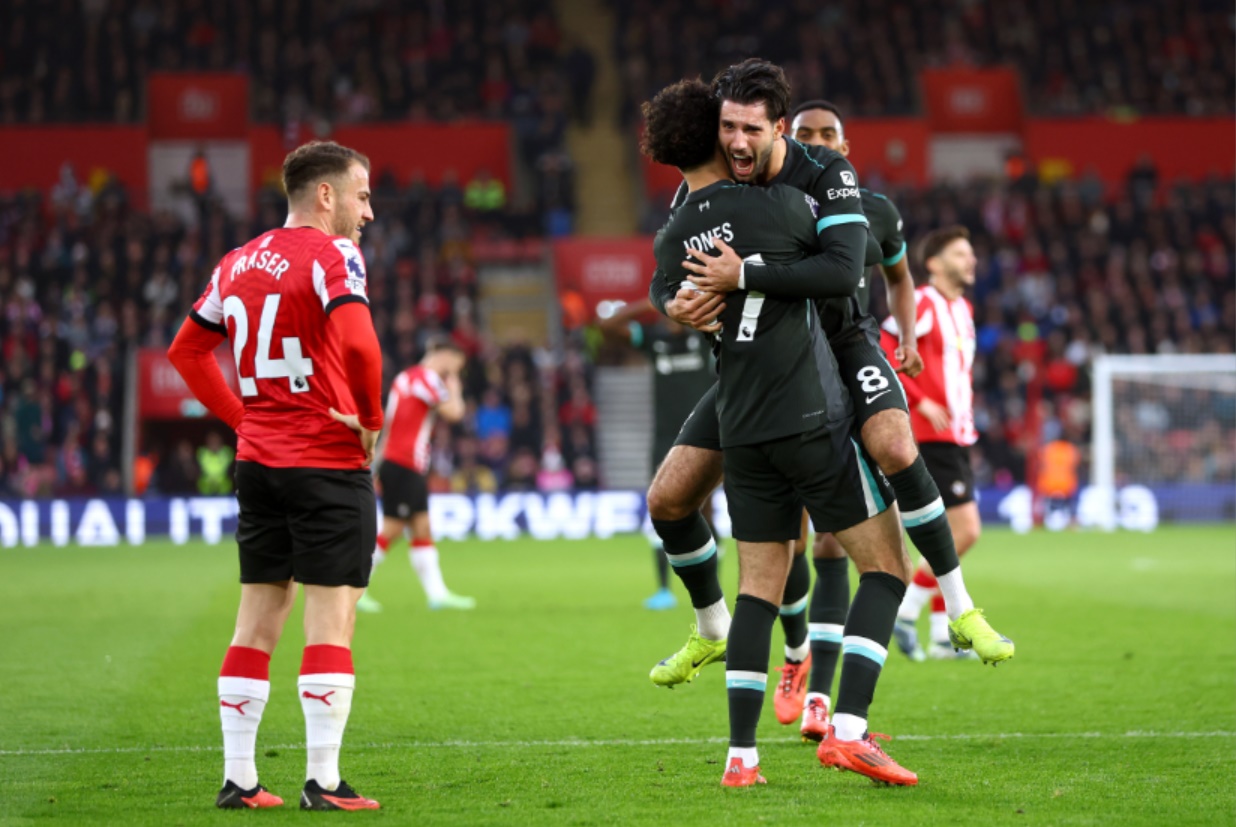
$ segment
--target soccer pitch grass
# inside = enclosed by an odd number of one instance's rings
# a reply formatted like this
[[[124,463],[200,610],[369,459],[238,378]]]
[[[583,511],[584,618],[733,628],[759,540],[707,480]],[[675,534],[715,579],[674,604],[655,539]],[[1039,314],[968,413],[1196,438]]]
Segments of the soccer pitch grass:
[[[648,669],[683,643],[692,616],[684,598],[675,612],[643,611],[652,580],[650,553],[641,536],[592,541],[442,543],[443,568],[452,587],[479,600],[474,613],[430,613],[403,554],[393,555],[376,573],[372,592],[386,611],[359,617],[354,649],[359,683],[341,761],[344,777],[384,805],[382,811],[334,817],[402,824],[743,824],[752,822],[858,824],[1232,824],[1236,811],[1236,528],[1163,529],[1152,535],[989,532],[966,563],[968,585],[997,627],[1017,640],[1017,658],[995,670],[971,661],[913,664],[891,652],[872,713],[871,728],[894,735],[889,754],[921,776],[917,788],[879,788],[860,776],[821,769],[812,746],[777,724],[768,699],[760,728],[764,788],[721,789],[727,727],[723,666],[708,667],[695,684],[669,692],[650,685]],[[299,606],[271,666],[272,694],[259,735],[258,764],[263,783],[288,801],[283,808],[242,815],[213,809],[222,766],[214,679],[231,631],[237,594],[234,546],[148,544],[140,548],[8,550],[0,553],[0,621],[4,630],[0,738],[0,823],[141,824],[302,823],[325,817],[296,809],[304,768],[303,723],[294,685],[302,642]],[[733,599],[736,567],[732,550],[722,565],[728,598]],[[776,630],[772,666],[780,663],[782,635]]]

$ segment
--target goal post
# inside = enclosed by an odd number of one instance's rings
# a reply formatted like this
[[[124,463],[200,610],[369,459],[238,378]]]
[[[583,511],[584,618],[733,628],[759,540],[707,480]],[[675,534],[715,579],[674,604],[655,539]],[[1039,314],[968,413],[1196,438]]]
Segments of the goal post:
[[[1085,522],[1110,531],[1126,522],[1120,513],[1127,507],[1158,507],[1149,491],[1156,486],[1176,489],[1189,509],[1179,509],[1206,518],[1208,505],[1214,507],[1210,520],[1230,519],[1228,498],[1236,484],[1236,355],[1224,354],[1182,355],[1118,355],[1097,357],[1093,362],[1091,488],[1081,510],[1087,512]],[[1127,489],[1137,488],[1134,497],[1125,496]],[[1198,502],[1198,498],[1222,501]]]

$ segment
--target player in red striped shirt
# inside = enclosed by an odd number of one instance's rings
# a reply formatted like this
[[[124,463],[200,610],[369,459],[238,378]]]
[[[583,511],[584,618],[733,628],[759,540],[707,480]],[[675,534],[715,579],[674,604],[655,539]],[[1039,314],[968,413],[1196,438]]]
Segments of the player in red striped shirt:
[[[382,488],[383,521],[374,552],[374,565],[384,560],[391,541],[407,532],[411,533],[410,560],[425,591],[431,609],[451,609],[470,610],[476,606],[473,598],[454,594],[446,587],[441,573],[438,554],[431,532],[427,475],[430,463],[430,445],[437,418],[452,423],[460,421],[465,413],[460,374],[465,364],[465,354],[449,339],[431,340],[421,362],[397,375],[389,392],[386,410],[386,429],[379,448],[378,478]],[[382,607],[367,594],[358,606],[362,611],[377,612]]]
[[[215,802],[219,808],[265,808],[284,803],[258,783],[255,756],[257,730],[270,693],[269,664],[301,582],[305,593],[305,645],[297,689],[306,723],[307,767],[300,803],[303,810],[377,810],[379,803],[357,794],[339,775],[338,756],[355,686],[351,647],[356,602],[368,583],[376,528],[374,492],[369,467],[383,419],[380,396],[382,360],[367,301],[367,274],[358,244],[363,226],[375,218],[369,203],[369,162],[363,155],[335,143],[311,142],[287,155],[282,172],[290,210],[285,227],[270,230],[224,256],[168,351],[169,358],[200,402],[237,432],[236,490],[240,508],[238,530],[241,596],[234,634],[217,683],[224,743],[224,785]],[[228,388],[212,352],[228,338],[237,368],[240,399]]]
[[[978,440],[974,422],[972,369],[975,356],[976,339],[972,307],[963,294],[975,281],[976,258],[965,227],[956,226],[936,230],[924,237],[921,250],[930,281],[916,290],[916,335],[925,370],[918,377],[900,376],[910,407],[912,429],[926,465],[940,491],[959,557],[976,544],[982,526],[975,498],[969,448]],[[948,619],[936,579],[926,561],[921,561],[899,611],[895,635],[899,648],[912,659],[972,657],[972,651],[956,651],[949,642]],[[918,641],[915,623],[927,599],[933,600],[930,629],[931,648],[925,653]],[[898,325],[891,316],[884,324],[882,347],[891,356],[898,343]]]

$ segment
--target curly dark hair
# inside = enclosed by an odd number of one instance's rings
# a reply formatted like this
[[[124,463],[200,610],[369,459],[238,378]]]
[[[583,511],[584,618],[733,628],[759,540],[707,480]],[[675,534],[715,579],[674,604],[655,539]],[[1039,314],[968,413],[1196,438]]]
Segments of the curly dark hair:
[[[774,123],[787,115],[790,106],[791,94],[790,84],[783,70],[775,64],[759,58],[748,58],[740,63],[732,65],[718,72],[712,82],[712,89],[718,100],[725,100],[744,105],[763,103],[769,120]]]
[[[645,102],[640,106],[646,125],[640,143],[640,151],[655,162],[688,170],[702,166],[714,157],[718,143],[718,129],[720,104],[708,85],[699,78],[683,80],[664,88],[650,101]]]

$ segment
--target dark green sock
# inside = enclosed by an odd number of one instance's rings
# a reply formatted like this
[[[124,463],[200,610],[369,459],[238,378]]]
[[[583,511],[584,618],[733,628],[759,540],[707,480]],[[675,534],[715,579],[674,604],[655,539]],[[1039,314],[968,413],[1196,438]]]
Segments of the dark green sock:
[[[943,503],[937,485],[930,475],[920,454],[908,468],[887,477],[894,491],[901,513],[902,522],[914,545],[931,567],[936,578],[948,573],[959,567],[959,560]]]
[[[807,620],[808,594],[810,590],[810,569],[805,555],[794,555],[779,611],[780,620],[784,633],[786,646],[792,648],[801,647],[807,640],[808,633]]]
[[[868,572],[860,576],[860,583],[848,614],[844,635],[841,679],[834,712],[852,715],[866,719],[887,654],[887,645],[891,637],[897,611],[906,591],[905,584],[893,575],[883,572]]]
[[[844,558],[818,558],[813,561],[817,576],[811,599],[809,614],[809,632],[812,660],[808,691],[832,697],[832,689],[837,665],[841,655],[842,641],[849,605],[849,559]]]

